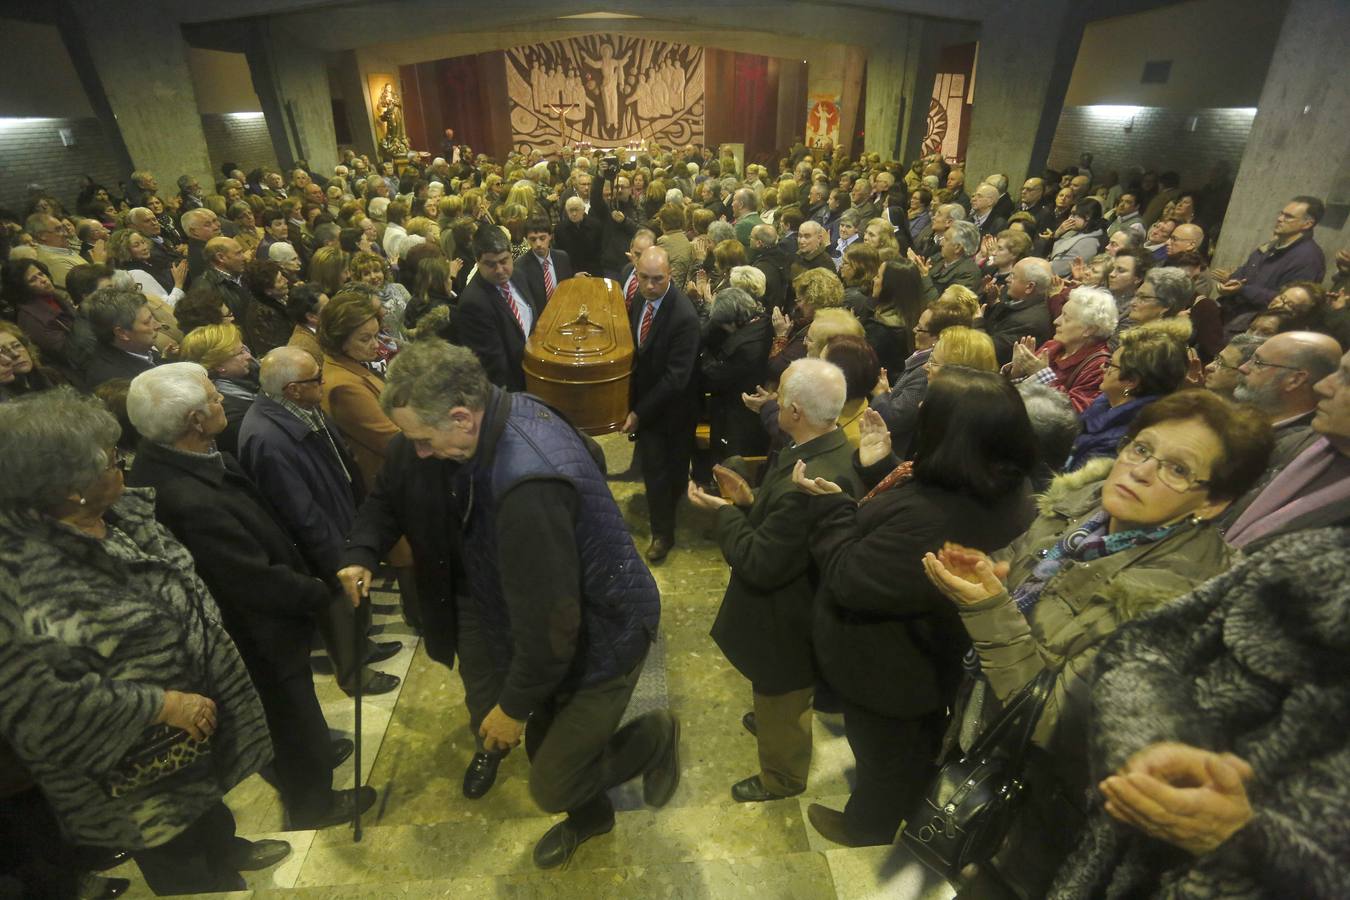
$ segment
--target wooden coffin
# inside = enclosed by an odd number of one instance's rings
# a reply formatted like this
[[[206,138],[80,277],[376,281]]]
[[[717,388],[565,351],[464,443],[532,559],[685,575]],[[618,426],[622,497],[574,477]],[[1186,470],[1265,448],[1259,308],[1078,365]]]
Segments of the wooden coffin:
[[[560,282],[539,318],[527,342],[523,367],[529,391],[563,412],[577,428],[592,436],[618,431],[629,411],[630,381],[635,349],[620,285],[607,278],[577,276]]]

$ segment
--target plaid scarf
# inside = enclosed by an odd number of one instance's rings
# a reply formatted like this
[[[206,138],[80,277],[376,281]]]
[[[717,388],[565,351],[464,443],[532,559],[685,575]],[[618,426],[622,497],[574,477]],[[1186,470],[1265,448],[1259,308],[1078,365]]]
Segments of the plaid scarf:
[[[1026,615],[1034,608],[1046,584],[1064,569],[1070,561],[1089,562],[1130,548],[1158,542],[1171,534],[1184,523],[1107,533],[1110,515],[1102,508],[1063,536],[1050,549],[1041,551],[1043,556],[1032,571],[1013,593],[1012,597],[1020,612]]]

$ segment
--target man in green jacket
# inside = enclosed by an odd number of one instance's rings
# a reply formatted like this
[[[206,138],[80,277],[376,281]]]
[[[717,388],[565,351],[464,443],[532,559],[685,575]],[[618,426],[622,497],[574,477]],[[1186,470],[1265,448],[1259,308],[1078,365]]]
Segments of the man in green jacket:
[[[811,716],[815,679],[811,631],[815,576],[809,550],[810,520],[805,514],[807,495],[795,489],[792,479],[794,464],[805,460],[808,475],[834,481],[855,497],[862,493],[862,485],[853,465],[853,449],[836,423],[846,392],[842,370],[823,360],[805,359],[792,362],[781,379],[779,425],[791,443],[778,455],[753,497],[746,483],[718,467],[723,497],[713,497],[690,482],[689,498],[695,506],[717,512],[717,539],[731,571],[730,582],[711,634],[730,662],[751,681],[755,708],[742,721],[757,738],[762,771],[731,786],[733,799],[745,803],[793,796],[805,790],[812,753]]]

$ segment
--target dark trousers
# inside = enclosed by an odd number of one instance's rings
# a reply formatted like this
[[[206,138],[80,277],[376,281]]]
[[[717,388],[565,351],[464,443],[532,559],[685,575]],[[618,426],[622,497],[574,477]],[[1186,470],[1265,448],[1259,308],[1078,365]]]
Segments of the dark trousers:
[[[137,851],[132,855],[151,889],[158,895],[168,895],[239,890],[245,886],[237,871],[226,861],[236,841],[234,816],[222,802],[217,802],[181,833],[161,846]]]
[[[675,512],[678,499],[686,492],[693,444],[693,423],[686,429],[643,431],[640,422],[635,451],[640,458],[647,499],[652,535],[673,542],[675,530]]]
[[[891,844],[901,822],[912,810],[931,780],[943,731],[943,714],[937,713],[913,720],[884,716],[859,706],[846,699],[843,703],[846,737],[856,759],[856,784],[844,811],[846,827],[853,838],[872,844]]]
[[[478,752],[486,752],[478,729],[487,715],[496,704],[505,680],[506,670],[493,655],[488,644],[484,639],[480,621],[471,601],[464,596],[457,600],[458,619],[457,632],[457,651],[460,677],[464,687],[466,705],[469,715],[469,725]],[[510,751],[499,751],[502,756]]]
[[[313,681],[307,666],[289,675],[280,676],[270,667],[257,664],[249,668],[261,701],[274,747],[277,781],[284,806],[290,815],[304,818],[321,814],[327,810],[332,800],[331,740],[327,724],[314,691]]]
[[[63,838],[57,818],[40,789],[34,787],[0,799],[0,897],[29,898],[50,898],[54,900],[73,900],[77,895],[77,888],[82,869],[76,862],[77,850]]]
[[[537,804],[547,813],[565,812],[584,827],[612,820],[614,810],[605,792],[643,773],[665,748],[669,735],[660,714],[649,713],[617,728],[642,670],[641,662],[629,673],[552,698],[535,711],[527,727],[524,746],[531,761],[530,791]]]
[[[356,640],[358,634],[364,635],[369,631],[371,622],[371,603],[365,601],[359,609],[353,607],[350,600],[342,589],[332,593],[329,604],[317,617],[318,629],[327,653],[333,664],[335,678],[339,686],[345,690],[355,689],[357,672],[363,669],[365,657],[369,650],[370,640],[366,636],[361,639],[361,649],[358,654]]]

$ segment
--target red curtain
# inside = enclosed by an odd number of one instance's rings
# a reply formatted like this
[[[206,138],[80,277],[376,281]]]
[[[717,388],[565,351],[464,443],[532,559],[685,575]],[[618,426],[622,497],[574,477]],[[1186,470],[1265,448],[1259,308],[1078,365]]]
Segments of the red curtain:
[[[744,142],[746,161],[770,163],[773,159],[776,149],[779,61],[770,57],[711,48],[705,48],[705,79],[706,143]]]

